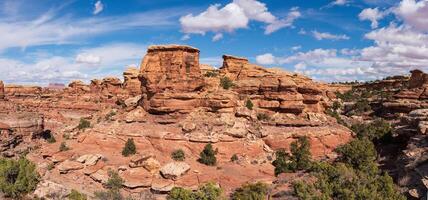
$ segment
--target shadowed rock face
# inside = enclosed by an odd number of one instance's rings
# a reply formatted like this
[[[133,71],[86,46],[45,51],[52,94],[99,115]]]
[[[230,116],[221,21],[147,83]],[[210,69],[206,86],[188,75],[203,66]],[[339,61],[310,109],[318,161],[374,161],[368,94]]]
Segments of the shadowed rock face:
[[[411,71],[411,76],[409,82],[409,88],[416,88],[421,87],[427,84],[428,84],[428,74],[425,73],[419,70],[415,70]]]
[[[4,84],[1,80],[0,83],[0,100],[4,99],[5,95],[4,94]]]
[[[136,68],[133,67],[129,68],[123,73],[124,79],[123,88],[128,91],[129,91],[130,94],[135,95],[139,95],[141,92],[141,83],[138,78],[139,72],[140,71]]]

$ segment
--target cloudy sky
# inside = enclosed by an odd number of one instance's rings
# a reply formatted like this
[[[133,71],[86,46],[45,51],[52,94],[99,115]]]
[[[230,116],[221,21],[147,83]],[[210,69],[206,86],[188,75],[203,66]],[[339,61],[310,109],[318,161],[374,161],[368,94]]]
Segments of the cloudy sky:
[[[254,0],[159,0],[155,1],[141,0],[118,1],[114,0],[40,0],[36,3],[32,0],[0,0],[0,79],[8,83],[32,84],[65,83],[75,79],[88,80],[112,75],[120,77],[125,68],[132,66],[138,66],[148,46],[154,44],[185,44],[195,46],[201,50],[201,62],[215,66],[221,65],[221,55],[226,54],[248,57],[252,62],[269,67],[281,67],[287,70],[303,73],[317,80],[328,81],[371,80],[395,74],[407,73],[411,69],[418,68],[428,71],[428,0]]]

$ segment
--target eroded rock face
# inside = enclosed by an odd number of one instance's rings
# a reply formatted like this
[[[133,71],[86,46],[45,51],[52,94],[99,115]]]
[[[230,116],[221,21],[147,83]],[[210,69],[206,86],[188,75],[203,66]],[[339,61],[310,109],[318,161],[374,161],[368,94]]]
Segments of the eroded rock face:
[[[39,96],[42,92],[42,88],[37,86],[30,86],[12,85],[6,85],[4,88],[4,89],[6,96],[10,96],[27,97],[35,97]]]
[[[3,100],[5,96],[4,84],[1,80],[0,82],[0,100]]]
[[[127,69],[126,70],[123,74],[124,78],[123,88],[128,91],[131,95],[140,95],[141,93],[141,83],[138,78],[139,72],[140,71],[136,68],[132,67]]]
[[[150,113],[168,113],[180,110],[187,110],[187,107],[194,107],[199,105],[193,100],[196,98],[187,96],[180,95],[180,93],[186,93],[200,91],[204,85],[204,80],[199,67],[199,50],[195,48],[187,46],[168,45],[166,46],[153,46],[149,47],[147,53],[142,62],[140,70],[140,78],[143,97],[143,105]]]
[[[220,70],[220,74],[230,78],[236,86],[232,89],[242,95],[247,95],[259,108],[277,112],[299,114],[303,112],[323,112],[324,108],[321,104],[325,95],[325,91],[322,91],[317,83],[313,82],[309,79],[300,75],[288,73],[280,70],[264,68],[256,65],[250,64],[247,59],[227,55],[223,56],[224,61],[222,67]]]
[[[426,74],[420,70],[415,70],[411,71],[411,76],[409,82],[409,88],[416,88],[424,86],[427,84],[428,84],[428,74]]]
[[[44,118],[42,114],[26,112],[22,112],[20,113],[8,114],[4,114],[0,113],[0,122],[2,122],[9,125],[11,129],[15,132],[20,133],[25,136],[31,136],[32,134],[36,134],[40,133],[44,131]]]

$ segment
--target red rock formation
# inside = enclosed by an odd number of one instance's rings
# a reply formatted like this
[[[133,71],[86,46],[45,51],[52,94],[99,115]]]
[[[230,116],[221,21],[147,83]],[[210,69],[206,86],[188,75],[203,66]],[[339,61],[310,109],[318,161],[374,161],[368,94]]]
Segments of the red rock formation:
[[[4,88],[6,96],[10,96],[29,97],[34,97],[39,96],[42,92],[42,88],[37,86],[30,86],[12,85],[6,85]]]
[[[139,72],[140,71],[136,68],[133,67],[126,69],[127,70],[123,73],[124,79],[123,87],[127,92],[133,96],[142,94],[141,93],[141,83],[138,78]]]
[[[122,87],[122,83],[120,79],[116,77],[107,77],[103,79],[101,85],[103,92],[106,92],[112,94],[118,94],[123,93]]]
[[[409,87],[410,89],[414,88],[418,88],[426,85],[427,83],[428,85],[428,74],[426,74],[420,70],[415,69],[417,70],[411,70],[411,76],[409,82]]]
[[[193,92],[199,91],[204,85],[204,80],[199,67],[199,50],[195,48],[187,46],[168,45],[166,46],[150,46],[141,64],[140,73],[139,77],[141,82],[143,98],[143,105],[145,109],[152,113],[169,113],[178,111],[183,112],[188,112],[195,107],[200,105],[199,101]]]
[[[0,82],[0,100],[4,99],[5,95],[4,84],[1,80]]]

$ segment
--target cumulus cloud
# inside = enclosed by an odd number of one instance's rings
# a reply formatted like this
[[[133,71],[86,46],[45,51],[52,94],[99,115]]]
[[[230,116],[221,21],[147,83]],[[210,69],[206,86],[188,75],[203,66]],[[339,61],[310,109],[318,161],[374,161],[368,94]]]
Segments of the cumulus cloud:
[[[268,53],[264,54],[256,56],[256,62],[263,65],[270,65],[275,63],[275,58],[272,54]]]
[[[209,6],[207,10],[197,15],[189,14],[181,17],[180,21],[182,32],[189,34],[198,34],[205,35],[206,32],[213,32],[217,34],[224,32],[232,32],[238,29],[247,28],[250,21],[256,21],[266,23],[265,34],[270,34],[282,28],[291,26],[295,20],[301,16],[301,15],[297,8],[292,8],[286,18],[282,19],[279,19],[269,12],[265,4],[255,0],[235,0],[223,7],[219,4]]]
[[[302,46],[300,45],[295,46],[291,47],[291,50],[296,51],[302,48]]]
[[[104,4],[99,0],[94,4],[94,7],[93,14],[96,15],[103,11],[104,7]]]
[[[218,33],[214,35],[212,39],[213,41],[217,41],[223,38],[223,34],[222,33]]]
[[[78,63],[96,64],[100,64],[101,60],[102,59],[98,56],[97,56],[90,54],[78,54],[75,60]]]
[[[312,31],[312,36],[318,40],[322,40],[326,39],[333,40],[348,40],[350,39],[349,36],[345,35],[346,34],[341,35],[337,35],[326,32],[324,32]]]
[[[359,19],[362,21],[367,20],[371,21],[371,28],[375,29],[376,28],[378,27],[378,21],[383,18],[386,14],[386,12],[382,11],[381,11],[377,8],[367,8],[363,10],[362,11],[359,15]]]
[[[411,26],[417,30],[427,32],[428,30],[428,1],[424,0],[417,1],[413,0],[402,0],[399,5],[394,10],[395,14],[399,17],[402,18],[407,25]]]

